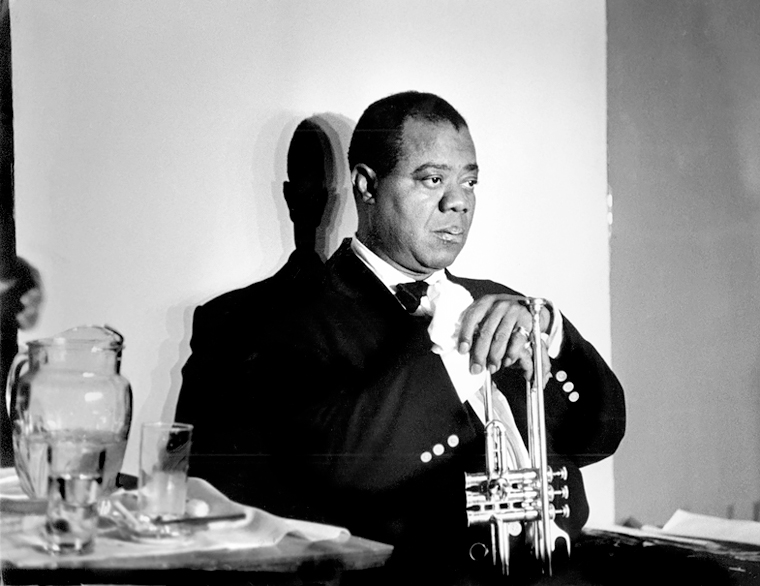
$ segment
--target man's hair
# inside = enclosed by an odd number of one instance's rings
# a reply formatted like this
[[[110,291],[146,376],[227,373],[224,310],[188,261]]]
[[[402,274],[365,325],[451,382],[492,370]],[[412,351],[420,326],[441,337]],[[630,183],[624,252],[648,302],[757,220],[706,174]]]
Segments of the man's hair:
[[[433,94],[410,91],[392,95],[374,102],[364,112],[358,121],[353,133],[348,153],[348,161],[351,169],[361,163],[373,169],[379,178],[386,176],[394,169],[401,156],[403,127],[407,119],[418,119],[433,123],[450,122],[457,131],[467,126],[465,119],[445,100]]]

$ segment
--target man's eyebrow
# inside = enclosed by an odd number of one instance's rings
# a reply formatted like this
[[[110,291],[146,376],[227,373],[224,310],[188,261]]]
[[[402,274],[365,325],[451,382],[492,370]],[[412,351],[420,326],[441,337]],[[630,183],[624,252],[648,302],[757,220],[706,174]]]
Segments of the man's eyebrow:
[[[413,174],[415,174],[429,169],[445,171],[451,171],[452,167],[449,165],[441,163],[428,162],[423,164],[419,166],[413,170]],[[464,170],[469,172],[473,171],[477,172],[479,169],[478,164],[473,163],[465,166]]]

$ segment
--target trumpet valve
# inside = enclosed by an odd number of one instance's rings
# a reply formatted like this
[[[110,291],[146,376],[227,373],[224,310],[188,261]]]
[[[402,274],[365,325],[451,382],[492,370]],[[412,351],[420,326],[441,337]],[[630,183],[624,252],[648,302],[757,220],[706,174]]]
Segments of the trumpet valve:
[[[569,489],[567,485],[563,485],[560,489],[551,488],[550,493],[550,499],[552,500],[558,496],[566,501],[569,497]]]
[[[551,480],[558,479],[562,479],[560,480],[566,481],[568,477],[567,469],[564,465],[560,469],[555,472],[550,468],[548,469]]]
[[[570,508],[568,504],[566,504],[561,507],[557,509],[555,509],[555,517],[563,517],[568,518],[570,515]]]
[[[488,494],[490,494],[493,499],[500,500],[505,498],[509,492],[511,487],[510,483],[502,477],[488,481],[486,484]]]

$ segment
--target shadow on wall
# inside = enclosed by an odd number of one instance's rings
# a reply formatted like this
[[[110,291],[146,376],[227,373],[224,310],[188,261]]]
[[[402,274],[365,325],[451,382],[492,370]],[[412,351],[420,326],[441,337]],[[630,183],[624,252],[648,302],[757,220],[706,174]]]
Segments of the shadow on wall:
[[[319,126],[326,135],[331,153],[333,164],[328,176],[328,184],[330,188],[330,194],[317,235],[317,250],[326,260],[338,247],[343,237],[348,235],[340,230],[340,221],[346,214],[347,207],[353,209],[353,198],[347,159],[348,148],[355,123],[344,116],[332,113],[322,113],[313,116],[311,120]],[[355,220],[355,213],[350,216]]]
[[[191,376],[204,385],[212,384],[216,389],[222,381],[211,381],[211,377],[225,368],[217,361],[230,359],[230,347],[236,347],[233,360],[243,362],[264,335],[247,336],[244,343],[238,332],[262,329],[260,308],[266,306],[266,314],[274,314],[270,300],[286,298],[282,291],[296,275],[310,279],[337,247],[345,234],[338,233],[341,220],[351,199],[346,154],[354,123],[339,114],[321,113],[302,120],[294,131],[289,128],[283,129],[272,157],[280,166],[283,159],[287,160],[285,169],[275,169],[275,178],[288,178],[273,183],[272,198],[285,200],[292,225],[291,235],[287,234],[287,222],[280,218],[284,250],[294,241],[297,249],[273,276],[240,289],[223,294],[200,306],[210,306],[210,310],[201,310],[200,322],[195,306],[176,306],[168,308],[166,316],[167,339],[159,350],[161,365],[175,362],[170,372],[170,388],[165,399],[158,393],[150,393],[137,420],[155,419],[160,412],[162,419],[173,420],[181,388],[185,383],[181,369],[190,361]],[[154,389],[165,385],[165,372],[158,369],[151,375]],[[219,346],[219,354],[206,353],[207,345]],[[229,375],[234,378],[240,374],[234,365]],[[193,335],[193,353],[200,356],[191,357],[190,340]],[[285,150],[287,144],[287,157],[277,155]],[[260,218],[264,222],[271,222],[273,218]],[[225,384],[234,384],[234,380],[228,380]]]

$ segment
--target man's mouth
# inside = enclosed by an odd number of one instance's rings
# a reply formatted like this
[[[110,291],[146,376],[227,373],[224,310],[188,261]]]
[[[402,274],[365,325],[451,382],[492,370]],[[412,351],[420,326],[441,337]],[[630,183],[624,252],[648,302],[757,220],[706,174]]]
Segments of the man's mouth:
[[[448,242],[460,242],[463,240],[465,232],[463,228],[459,226],[451,226],[449,227],[443,228],[435,231],[435,234],[441,239]]]

